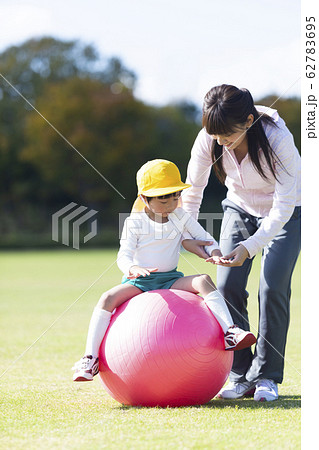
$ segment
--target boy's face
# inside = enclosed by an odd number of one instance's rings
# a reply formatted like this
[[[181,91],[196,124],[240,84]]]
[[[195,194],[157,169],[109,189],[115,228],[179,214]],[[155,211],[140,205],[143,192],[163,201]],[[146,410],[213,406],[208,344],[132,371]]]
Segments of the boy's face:
[[[175,196],[173,196],[166,198],[162,198],[154,197],[150,200],[147,202],[147,200],[145,199],[147,203],[149,211],[150,210],[153,214],[159,214],[163,216],[161,217],[166,217],[176,209],[178,205],[179,196],[173,197]]]

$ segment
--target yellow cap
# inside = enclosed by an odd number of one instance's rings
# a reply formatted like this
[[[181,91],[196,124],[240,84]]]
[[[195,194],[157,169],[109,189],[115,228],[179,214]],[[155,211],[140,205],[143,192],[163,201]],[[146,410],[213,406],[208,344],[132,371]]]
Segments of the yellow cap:
[[[179,170],[175,164],[169,161],[161,159],[154,159],[156,160],[149,161],[142,166],[137,173],[138,196],[142,194],[146,196],[151,197],[170,194],[179,191],[180,191],[192,186],[190,184],[186,184],[181,181],[181,176]]]

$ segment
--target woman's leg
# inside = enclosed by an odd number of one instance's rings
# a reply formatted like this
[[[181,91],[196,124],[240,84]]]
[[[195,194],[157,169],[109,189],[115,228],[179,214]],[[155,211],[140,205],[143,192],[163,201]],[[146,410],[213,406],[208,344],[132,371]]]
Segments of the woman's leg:
[[[247,259],[241,267],[233,267],[229,268],[220,266],[217,267],[217,287],[225,299],[234,323],[243,330],[250,331],[248,316],[247,305],[248,293],[246,289],[248,277],[251,269],[252,259]],[[224,214],[222,222],[220,241],[220,246],[222,254],[228,254],[237,246],[239,242],[244,240],[250,235],[254,234],[257,229],[256,218],[250,215],[226,199],[223,203]],[[246,381],[246,373],[251,364],[252,358],[252,353],[250,347],[234,353],[234,360],[232,370],[230,374],[230,381],[237,382],[241,382]]]
[[[261,378],[271,379],[277,383],[281,383],[283,379],[284,359],[290,312],[291,278],[300,250],[300,207],[298,207],[291,218],[280,232],[263,251],[259,292],[259,334],[251,367],[246,375],[249,381],[256,381]]]

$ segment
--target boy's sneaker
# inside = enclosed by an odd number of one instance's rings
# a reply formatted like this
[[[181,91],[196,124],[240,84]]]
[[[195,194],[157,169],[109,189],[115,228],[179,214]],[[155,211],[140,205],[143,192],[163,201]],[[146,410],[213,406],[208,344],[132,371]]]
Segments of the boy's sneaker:
[[[72,369],[76,371],[75,372],[73,376],[73,381],[92,381],[94,376],[99,372],[99,360],[91,355],[87,355],[80,359],[81,360],[76,363]]]
[[[217,395],[218,398],[229,399],[239,399],[245,396],[245,397],[249,397],[254,395],[255,387],[255,383],[246,381],[241,383],[237,382],[229,382],[225,387],[221,389]]]
[[[254,400],[262,402],[267,401],[273,401],[278,399],[278,387],[276,383],[272,380],[270,379],[259,379],[256,384],[256,388],[254,396]]]
[[[235,351],[243,349],[251,346],[256,343],[256,339],[252,332],[242,330],[238,326],[234,325],[229,328],[224,337],[225,341],[225,350],[230,350]]]

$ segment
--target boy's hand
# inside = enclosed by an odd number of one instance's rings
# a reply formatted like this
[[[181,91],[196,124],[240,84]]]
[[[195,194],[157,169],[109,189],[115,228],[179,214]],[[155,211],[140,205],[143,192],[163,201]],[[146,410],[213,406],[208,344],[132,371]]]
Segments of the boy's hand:
[[[140,277],[138,276],[142,276],[144,277],[150,275],[150,273],[155,272],[159,269],[155,268],[143,268],[139,266],[135,265],[136,266],[132,266],[129,271],[129,276],[128,274],[127,279],[134,279]]]
[[[206,259],[206,262],[210,262],[214,264],[226,264],[227,262],[223,257],[223,256],[220,250],[218,249],[216,249],[212,251],[211,257]]]
[[[213,244],[215,242],[211,241],[205,241],[193,239],[184,239],[182,242],[183,247],[188,251],[193,253],[201,258],[205,259],[209,256],[205,250],[204,246],[208,246]]]

